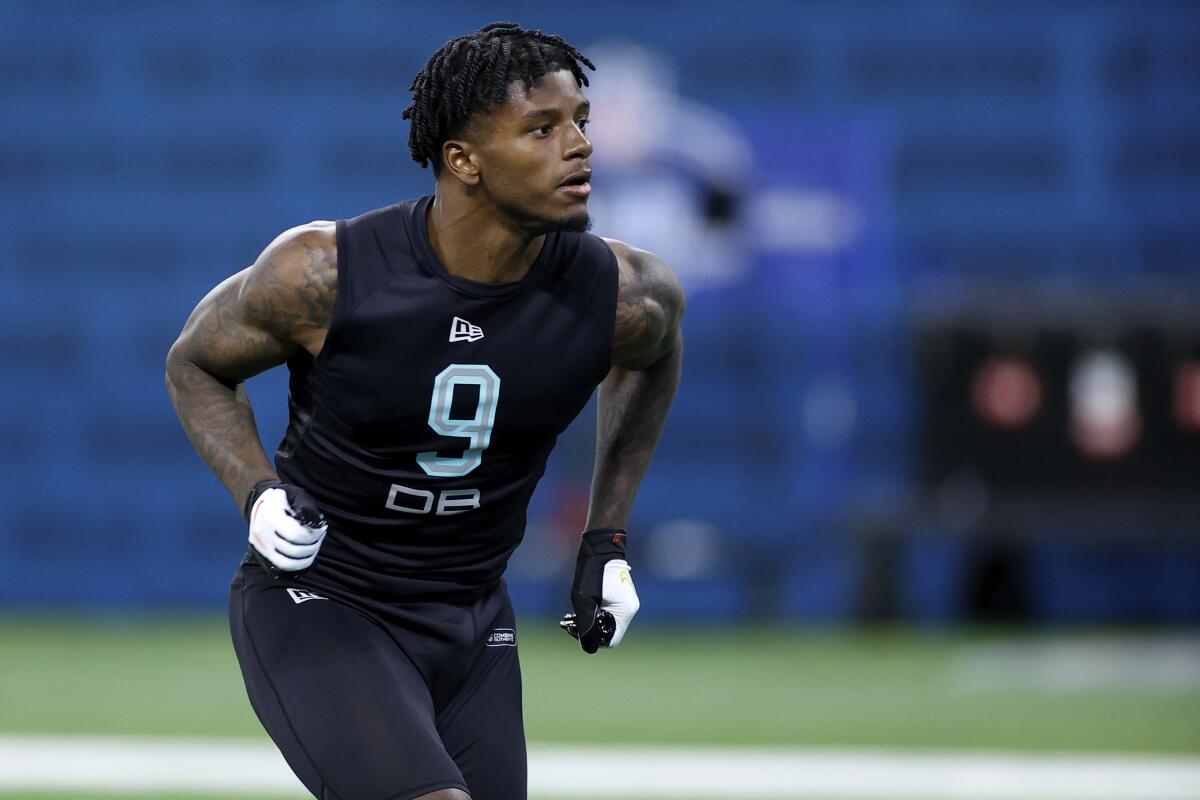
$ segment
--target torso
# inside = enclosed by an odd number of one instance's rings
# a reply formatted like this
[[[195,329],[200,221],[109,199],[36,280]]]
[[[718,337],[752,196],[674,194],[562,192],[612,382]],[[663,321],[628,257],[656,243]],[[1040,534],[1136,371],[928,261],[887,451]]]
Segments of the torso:
[[[291,362],[291,424],[275,458],[280,477],[309,489],[330,518],[331,532],[307,580],[319,586],[396,598],[473,596],[494,586],[523,533],[526,507],[559,433],[574,419],[609,369],[618,286],[616,257],[602,240],[586,234],[551,234],[523,280],[507,284],[479,283],[452,276],[432,253],[424,223],[429,197],[385,208],[337,225],[337,298],[329,328],[308,332]]]

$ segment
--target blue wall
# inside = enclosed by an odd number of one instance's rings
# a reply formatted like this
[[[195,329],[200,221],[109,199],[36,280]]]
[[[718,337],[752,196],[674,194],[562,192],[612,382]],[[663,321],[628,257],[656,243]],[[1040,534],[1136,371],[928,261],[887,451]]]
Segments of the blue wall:
[[[404,88],[429,52],[452,36],[501,16],[561,33],[581,45],[619,35],[659,50],[679,68],[681,92],[734,119],[755,152],[745,199],[772,183],[835,193],[860,209],[863,225],[853,243],[825,255],[788,255],[750,241],[751,271],[729,286],[692,293],[685,384],[635,516],[639,532],[680,517],[696,522],[680,542],[706,541],[709,561],[688,577],[641,569],[645,613],[689,613],[727,618],[759,613],[825,619],[851,616],[863,588],[862,548],[837,520],[861,498],[891,497],[911,489],[914,410],[906,330],[911,299],[921,286],[1023,281],[1192,280],[1200,273],[1200,6],[1190,3],[819,2],[543,4],[432,3],[202,2],[11,2],[0,5],[0,193],[6,257],[0,260],[0,453],[0,603],[98,604],[217,603],[245,540],[236,510],[188,445],[161,388],[163,357],[189,311],[208,288],[247,263],[281,230],[309,219],[344,217],[431,189],[431,178],[407,159]],[[1033,575],[1045,585],[1035,610],[1047,619],[1195,618],[1200,612],[1197,547],[1141,551],[1118,571],[1089,547],[1057,545],[1037,552]],[[954,619],[963,547],[918,541],[895,562],[910,615]],[[532,517],[560,530],[578,520],[590,432],[583,423],[566,436]],[[527,609],[551,612],[564,603],[566,567],[525,555],[514,586]],[[265,439],[273,446],[283,425],[281,375],[252,382]],[[852,420],[828,437],[822,421],[851,408]],[[1132,611],[1111,599],[1132,593],[1149,598]],[[551,533],[540,546],[563,548],[562,535]]]

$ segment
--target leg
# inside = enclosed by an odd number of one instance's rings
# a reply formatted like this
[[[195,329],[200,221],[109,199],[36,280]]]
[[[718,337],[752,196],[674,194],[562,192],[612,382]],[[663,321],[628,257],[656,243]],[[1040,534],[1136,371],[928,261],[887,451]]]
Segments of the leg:
[[[251,703],[260,720],[304,785],[320,800],[409,800],[437,790],[466,788],[463,778],[442,744],[435,725],[432,700],[419,672],[379,625],[355,609],[330,599],[307,599],[297,603],[282,585],[255,567],[246,567],[232,588],[230,609],[232,637]]]
[[[505,597],[503,609],[490,628],[512,632],[511,643],[504,639],[502,644],[479,642],[473,654],[474,659],[468,675],[457,695],[437,713],[437,724],[447,750],[463,774],[472,800],[525,800],[527,793],[527,757],[523,726],[520,669],[516,642],[515,621],[511,605]]]

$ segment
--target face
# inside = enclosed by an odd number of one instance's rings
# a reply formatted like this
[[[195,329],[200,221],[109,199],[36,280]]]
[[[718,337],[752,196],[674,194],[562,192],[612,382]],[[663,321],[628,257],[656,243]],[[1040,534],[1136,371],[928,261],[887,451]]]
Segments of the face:
[[[589,159],[593,149],[585,134],[590,106],[569,70],[560,70],[543,75],[527,92],[521,82],[510,84],[508,101],[471,122],[461,157],[467,157],[475,167],[476,186],[500,209],[531,232],[540,233],[556,230],[584,231],[588,226],[587,200],[591,190]]]

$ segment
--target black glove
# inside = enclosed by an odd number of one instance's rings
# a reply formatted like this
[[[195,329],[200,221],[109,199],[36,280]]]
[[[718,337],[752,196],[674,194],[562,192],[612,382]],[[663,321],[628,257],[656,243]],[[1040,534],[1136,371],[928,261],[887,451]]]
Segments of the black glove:
[[[571,591],[571,601],[574,612],[564,615],[559,624],[567,633],[578,639],[585,653],[594,653],[601,647],[614,647],[619,644],[631,620],[640,606],[630,575],[630,568],[626,560],[626,533],[622,529],[591,529],[582,534]]]

